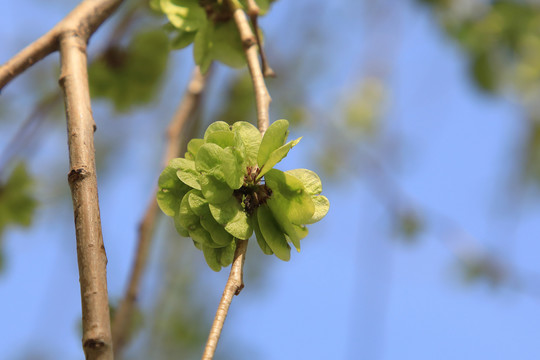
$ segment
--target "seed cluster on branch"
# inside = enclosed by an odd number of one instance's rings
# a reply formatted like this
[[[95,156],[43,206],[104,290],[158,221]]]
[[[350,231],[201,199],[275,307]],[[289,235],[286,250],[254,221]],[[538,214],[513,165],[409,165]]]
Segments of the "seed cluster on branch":
[[[290,259],[290,241],[299,252],[300,242],[308,233],[306,226],[322,219],[329,210],[329,200],[321,194],[322,186],[318,175],[308,169],[297,169],[283,172],[274,168],[302,138],[287,142],[289,124],[287,120],[277,120],[269,127],[264,136],[249,122],[237,122],[232,125],[222,122],[215,122],[208,127],[202,139],[192,139],[188,144],[185,156],[171,160],[160,176],[157,197],[158,204],[165,214],[174,218],[174,223],[179,234],[185,237],[191,237],[196,247],[202,251],[209,266],[216,271],[232,263],[236,246],[235,239],[246,240],[255,232],[258,244],[264,253],[270,255],[274,254],[279,258],[286,261]]]

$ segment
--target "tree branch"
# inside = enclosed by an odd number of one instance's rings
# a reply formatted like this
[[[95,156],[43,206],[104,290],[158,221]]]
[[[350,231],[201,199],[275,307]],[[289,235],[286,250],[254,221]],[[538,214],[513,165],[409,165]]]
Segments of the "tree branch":
[[[245,260],[245,255],[247,250],[248,240],[237,240],[237,245],[230,273],[213,322],[206,345],[202,358],[202,360],[212,360],[223,328],[224,323],[234,295],[238,295],[244,286],[243,279],[243,268]]]
[[[95,125],[92,115],[88,88],[86,42],[74,33],[67,33],[60,38],[61,69],[60,84],[64,92],[65,107],[67,119],[70,168],[68,179],[72,194],[74,213],[81,294],[83,334],[83,348],[87,359],[112,359],[112,342],[110,326],[106,271],[107,260],[102,236],[98,198],[93,139]]]
[[[152,234],[158,212],[158,206],[154,195],[151,200],[139,227],[139,232],[137,249],[128,284],[125,294],[118,308],[112,324],[112,330],[115,354],[120,354],[126,344],[130,328],[130,321],[132,318],[133,310],[139,290],[141,280],[147,261],[152,238]],[[189,86],[175,114],[172,119],[167,132],[167,147],[164,155],[163,162],[164,167],[168,164],[170,160],[178,156],[180,149],[180,136],[188,121],[192,116],[200,103],[201,95],[205,86],[206,79],[200,72],[197,66],[188,85]]]
[[[56,27],[26,47],[0,67],[0,90],[14,78],[23,72],[37,62],[53,52],[58,51],[58,44],[57,40],[58,36],[58,31]]]
[[[258,46],[261,59],[261,64],[263,73],[265,77],[275,77],[276,75],[272,68],[269,66],[259,32],[258,22],[258,18],[260,11],[260,9],[254,0],[247,0],[247,6],[248,12],[255,34]]]
[[[59,49],[59,45],[60,37],[69,32],[74,32],[83,39],[85,44],[90,37],[97,29],[116,9],[122,2],[122,0],[85,0],[75,8],[63,19],[58,23],[48,32],[31,44],[26,47],[0,67],[0,90],[13,79],[40,60]]]
[[[88,84],[86,44],[93,33],[112,13],[123,0],[85,0],[48,32],[0,67],[0,89],[35,63],[54,51],[60,50],[61,66],[60,85],[63,90],[67,122],[70,168],[68,179],[71,190],[73,203],[81,295],[83,335],[83,349],[87,359],[111,360],[113,357],[107,288],[106,268],[107,260],[102,235],[98,198],[93,135],[96,127],[92,116]]]
[[[263,135],[269,125],[269,107],[271,99],[265,83],[260,64],[256,45],[257,41],[244,12],[238,5],[235,0],[226,0],[233,13],[233,17],[239,32],[242,42],[249,70],[251,75],[256,101],[258,127]]]
[[[245,14],[238,4],[236,0],[227,0],[227,4],[233,12],[233,17],[239,32],[242,42],[252,80],[256,100],[257,116],[257,120],[259,131],[264,134],[269,125],[269,107],[271,99],[262,73],[256,46],[257,41],[248,22]],[[202,358],[202,360],[209,360],[213,359],[215,352],[232,299],[234,295],[238,295],[244,286],[243,279],[243,269],[248,242],[248,239],[242,240],[238,239],[237,245],[230,273],[213,322]]]

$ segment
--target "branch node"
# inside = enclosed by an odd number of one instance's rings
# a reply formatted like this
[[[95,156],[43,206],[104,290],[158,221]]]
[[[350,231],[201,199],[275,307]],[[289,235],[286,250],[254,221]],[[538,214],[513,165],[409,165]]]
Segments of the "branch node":
[[[95,339],[89,339],[84,342],[83,347],[89,349],[98,350],[106,346],[106,342],[102,339],[98,339],[94,338]]]
[[[91,174],[84,168],[76,168],[78,169],[73,169],[69,172],[68,177],[68,182],[71,184],[77,181],[79,181],[89,176]]]
[[[235,295],[238,296],[244,287],[244,283],[243,282],[239,285],[237,285],[237,288],[235,292]]]
[[[259,7],[254,0],[247,0],[248,15],[251,17],[255,17],[259,16],[260,12],[260,8]]]
[[[61,88],[64,88],[65,86],[66,80],[67,82],[67,77],[68,75],[64,73],[61,73],[58,80],[58,83]]]
[[[257,42],[254,36],[252,36],[247,38],[246,38],[242,40],[242,43],[244,50],[247,50],[257,43]]]
[[[264,73],[263,73],[265,77],[270,77],[274,78],[276,77],[276,73],[274,71],[270,66],[266,65],[264,69]]]

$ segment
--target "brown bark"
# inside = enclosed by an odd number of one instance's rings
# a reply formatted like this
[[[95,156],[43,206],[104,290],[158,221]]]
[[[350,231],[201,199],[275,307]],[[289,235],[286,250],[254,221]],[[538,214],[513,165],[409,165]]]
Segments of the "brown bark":
[[[257,50],[257,40],[250,26],[246,16],[243,10],[234,6],[233,1],[228,0],[233,11],[233,17],[238,29],[242,42],[247,62],[251,77],[256,100],[257,120],[258,127],[263,135],[269,125],[269,107],[271,99],[265,83]]]
[[[106,271],[107,260],[102,235],[98,198],[93,137],[95,126],[90,106],[90,98],[88,88],[87,69],[86,42],[74,33],[67,33],[60,38],[61,67],[60,84],[64,93],[67,121],[70,170],[68,176],[73,202],[81,294],[83,335],[83,348],[87,359],[112,359],[112,340],[110,326]]]
[[[83,335],[83,347],[86,359],[113,360],[106,273],[107,260],[102,235],[98,199],[93,134],[96,128],[91,110],[87,73],[87,61],[86,46],[90,37],[95,31],[116,9],[123,0],[85,0],[43,36],[28,46],[0,67],[0,89],[31,66],[52,52],[59,50],[61,57],[61,73],[59,82],[64,94],[67,123],[70,167],[68,179],[71,190],[73,203],[81,295]]]
[[[202,360],[212,360],[221,334],[228,311],[232,302],[233,296],[238,295],[244,286],[243,279],[243,268],[245,260],[245,255],[247,250],[248,240],[237,240],[237,247],[235,253],[234,260],[231,266],[231,270],[221,298],[216,313],[203,354]]]

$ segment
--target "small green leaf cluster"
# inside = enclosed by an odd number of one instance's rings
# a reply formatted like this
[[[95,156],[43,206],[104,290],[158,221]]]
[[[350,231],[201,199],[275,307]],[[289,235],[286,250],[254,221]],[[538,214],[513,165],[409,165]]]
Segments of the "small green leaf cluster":
[[[306,226],[322,219],[329,209],[329,200],[321,195],[322,185],[318,176],[308,169],[297,169],[283,172],[274,168],[302,138],[287,142],[289,124],[287,120],[277,120],[267,130],[264,136],[252,125],[246,122],[237,122],[232,125],[219,121],[211,124],[206,131],[203,139],[191,139],[184,157],[171,160],[160,176],[157,197],[158,204],[165,214],[174,218],[175,227],[180,235],[192,238],[196,247],[202,251],[209,266],[216,271],[232,263],[236,246],[236,239],[247,240],[255,233],[259,245],[265,254],[274,254],[279,258],[286,261],[290,259],[290,242],[300,251],[300,242],[308,233]]]
[[[167,36],[160,29],[142,32],[135,35],[128,47],[110,47],[98,58],[89,65],[89,83],[91,96],[95,98],[108,98],[114,105],[116,111],[128,111],[132,106],[147,103],[152,100],[158,91],[160,82],[165,72],[167,66],[169,53]]]
[[[242,67],[245,63],[242,43],[235,24],[232,20],[232,13],[224,0],[151,0],[150,4],[151,8],[158,12],[166,15],[169,21],[169,28],[174,35],[171,44],[174,49],[183,49],[192,43],[194,44],[193,53],[196,64],[200,66],[202,73],[206,72],[213,61],[217,60],[231,67]],[[267,12],[271,0],[256,0],[262,14]],[[238,1],[234,0],[242,8],[246,8],[246,0]]]
[[[0,184],[0,237],[7,226],[16,225],[27,227],[31,224],[35,209],[37,205],[37,201],[31,193],[32,189],[33,181],[27,171],[24,162],[16,166],[8,180],[4,184]]]

